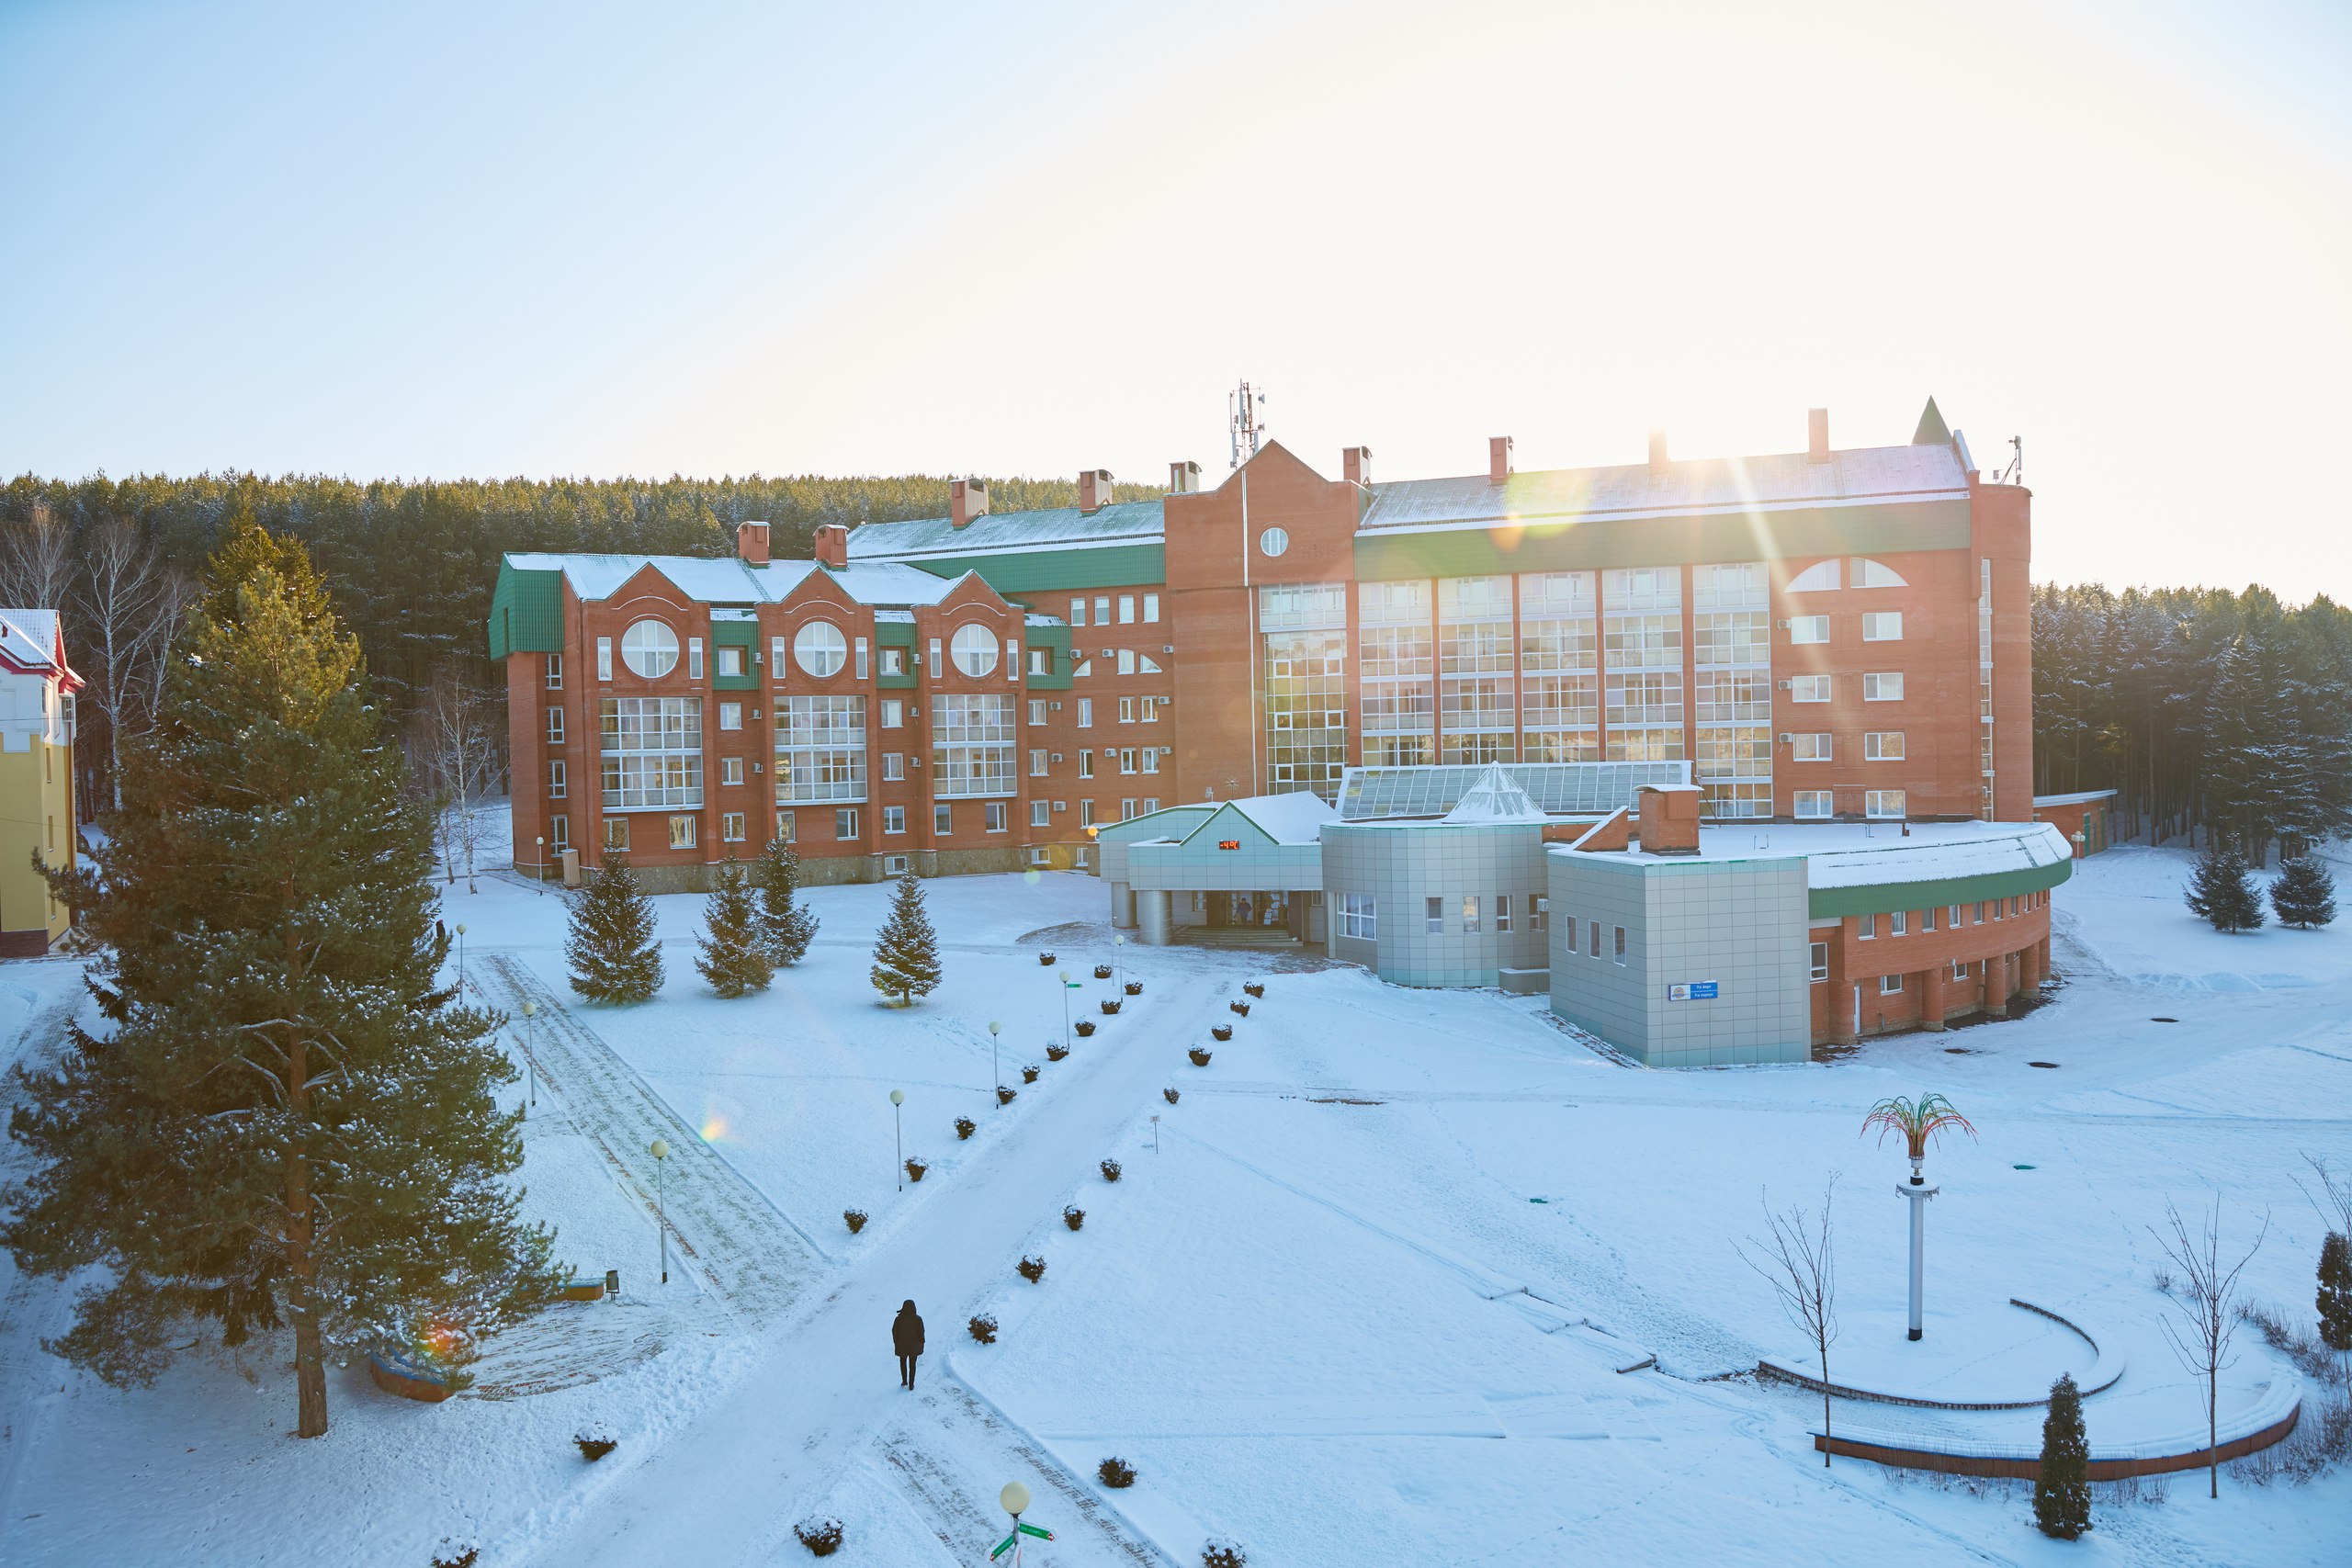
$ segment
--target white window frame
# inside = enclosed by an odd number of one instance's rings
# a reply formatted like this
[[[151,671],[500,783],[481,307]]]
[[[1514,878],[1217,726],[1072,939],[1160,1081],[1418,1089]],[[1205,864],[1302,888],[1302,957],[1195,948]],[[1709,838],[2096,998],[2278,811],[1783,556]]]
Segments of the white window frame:
[[[1830,617],[1825,614],[1790,617],[1790,642],[1793,645],[1828,644],[1830,637]]]
[[[885,805],[882,809],[882,832],[887,836],[903,835],[906,830],[906,807],[902,805]]]
[[[549,761],[549,775],[548,795],[551,799],[567,799],[568,778],[566,760],[555,759]]]
[[[1905,674],[1901,671],[1875,671],[1863,674],[1863,694],[1865,702],[1891,702],[1903,700],[1905,695]]]
[[[1790,701],[1793,704],[1829,703],[1832,699],[1832,683],[1830,676],[1823,673],[1792,676],[1790,682]]]
[[[743,763],[744,760],[740,756],[729,756],[720,758],[720,785],[741,785],[745,782]]]
[[[602,682],[608,682],[613,679],[614,645],[611,637],[598,637],[596,644],[597,679]]]
[[[1826,820],[1834,817],[1834,797],[1832,790],[1800,790],[1793,792],[1792,803],[1792,816],[1798,820]],[[1819,809],[1808,810],[1809,806],[1817,806]]]
[[[1830,732],[1801,732],[1791,735],[1791,760],[1794,762],[1829,762],[1834,761],[1834,734]]]
[[[1349,893],[1341,895],[1338,935],[1351,940],[1377,941],[1377,898],[1371,894]]]
[[[1905,761],[1905,731],[1873,731],[1865,733],[1863,753],[1865,761]]]
[[[564,710],[560,706],[548,706],[548,711],[547,739],[549,744],[561,744],[565,742],[566,735]]]
[[[1899,611],[1865,612],[1862,616],[1862,637],[1865,642],[1892,642],[1904,640],[1903,625],[1903,613]]]
[[[1445,927],[1445,899],[1441,896],[1425,897],[1425,926],[1424,934],[1443,934]]]
[[[563,655],[560,652],[546,654],[546,669],[545,681],[546,688],[551,690],[561,690],[563,686]]]
[[[723,702],[718,705],[718,729],[722,731],[740,731],[742,728],[742,717],[743,705],[736,702]]]
[[[1882,997],[1901,994],[1905,989],[1905,977],[1901,973],[1879,976],[1879,993]]]
[[[1865,792],[1865,817],[1873,820],[1899,820],[1907,817],[1907,791],[1903,789],[1877,789]]]
[[[1828,943],[1825,942],[1811,942],[1809,945],[1809,970],[1811,983],[1826,983],[1828,977]]]

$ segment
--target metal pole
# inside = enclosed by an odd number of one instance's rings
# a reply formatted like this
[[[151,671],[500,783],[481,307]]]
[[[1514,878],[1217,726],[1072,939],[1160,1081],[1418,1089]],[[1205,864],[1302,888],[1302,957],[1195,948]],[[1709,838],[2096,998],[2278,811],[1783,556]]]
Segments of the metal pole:
[[[905,1172],[902,1134],[902,1111],[900,1106],[894,1102],[894,1146],[898,1160],[898,1190],[903,1191]]]
[[[661,1253],[661,1280],[665,1286],[667,1281],[666,1205],[663,1170],[664,1161],[657,1158],[657,1210]]]
[[[1907,1338],[1916,1342],[1923,1337],[1924,1251],[1924,1210],[1926,1202],[1937,1193],[1938,1188],[1922,1184],[1922,1179],[1915,1175],[1912,1184],[1898,1184],[1897,1192],[1910,1201],[1909,1250],[1909,1289]]]

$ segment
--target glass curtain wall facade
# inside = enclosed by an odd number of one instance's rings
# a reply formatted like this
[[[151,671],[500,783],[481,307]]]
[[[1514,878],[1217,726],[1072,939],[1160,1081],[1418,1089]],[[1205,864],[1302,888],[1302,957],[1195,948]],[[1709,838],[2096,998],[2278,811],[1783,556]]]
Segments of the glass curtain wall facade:
[[[1763,562],[1695,566],[1693,570],[1692,603],[1695,694],[1693,773],[1702,791],[1702,814],[1714,818],[1767,818],[1772,813],[1771,641],[1768,577]]]
[[[606,811],[698,807],[703,804],[702,725],[700,703],[683,697],[624,697],[601,700],[600,730],[602,805]]]
[[[1517,717],[1512,579],[1506,574],[1438,580],[1438,639],[1441,761],[1453,765],[1516,761],[1515,733]]]
[[[865,699],[861,696],[786,696],[777,698],[775,748],[776,803],[861,803],[866,796],[865,746]]]
[[[1015,771],[1016,735],[1014,698],[1005,694],[940,694],[933,698],[933,795],[938,799],[1013,795],[1016,792]]]
[[[1594,572],[1525,573],[1518,579],[1522,760],[1532,762],[1585,762],[1600,761],[1598,645]]]
[[[1311,789],[1327,800],[1335,798],[1348,753],[1347,701],[1347,590],[1345,584],[1305,584],[1259,588],[1261,698],[1266,743],[1266,794]]]
[[[1605,761],[1685,761],[1681,585],[1679,567],[1612,569],[1603,573],[1601,601],[1604,659]]]
[[[1368,765],[1424,765],[1435,761],[1435,698],[1430,585],[1427,579],[1367,582],[1358,584],[1359,672],[1363,761]]]

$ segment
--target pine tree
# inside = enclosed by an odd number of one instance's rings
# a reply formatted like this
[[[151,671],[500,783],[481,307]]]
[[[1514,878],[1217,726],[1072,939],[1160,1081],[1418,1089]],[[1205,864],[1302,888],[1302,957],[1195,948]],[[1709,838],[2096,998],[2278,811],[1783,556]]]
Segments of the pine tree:
[[[637,881],[625,855],[608,852],[603,865],[570,900],[571,927],[565,948],[571,988],[593,1000],[618,1003],[640,1002],[653,998],[663,983],[663,964],[654,929],[653,907]]]
[[[2308,853],[2285,861],[2269,892],[2271,907],[2282,923],[2301,929],[2330,924],[2335,914],[2333,877],[2316,855]]]
[[[799,861],[790,841],[779,836],[770,839],[754,873],[758,884],[763,939],[772,967],[794,965],[804,957],[818,930],[818,919],[798,902]]]
[[[722,998],[736,998],[753,990],[765,990],[771,982],[772,965],[766,952],[758,902],[746,873],[731,858],[720,867],[706,901],[704,934],[699,939],[695,968]]]
[[[2062,1374],[2052,1387],[2042,1434],[2042,1447],[2034,1491],[2035,1523],[2045,1536],[2072,1540],[2091,1529],[2087,1446],[2079,1392],[2070,1374]]]
[[[877,990],[906,1003],[934,989],[942,978],[936,937],[927,916],[921,884],[910,870],[898,879],[888,919],[879,934],[875,950],[871,981]]]
[[[2223,842],[2217,836],[2210,840],[2197,865],[2186,900],[2192,912],[2208,920],[2216,931],[2228,932],[2258,928],[2264,919],[2260,897],[2245,860],[2233,844]]]
[[[2325,1345],[2342,1354],[2352,1355],[2352,1242],[2342,1232],[2329,1232],[2323,1244],[2317,1272],[2318,1287],[2316,1302],[2321,1338]]]
[[[461,1365],[479,1340],[553,1295],[547,1233],[519,1224],[510,1176],[520,1165],[519,1112],[501,1114],[492,1094],[515,1072],[489,1041],[496,1015],[462,1005],[441,977],[448,943],[435,931],[429,809],[405,788],[403,761],[365,699],[358,643],[341,632],[299,547],[223,558],[174,654],[156,729],[124,745],[123,806],[94,869],[50,874],[102,951],[86,982],[108,1027],[104,1040],[75,1027],[55,1067],[24,1072],[11,1130],[40,1163],[12,1198],[5,1241],[28,1272],[54,1277],[97,1270],[56,1351],[117,1386],[148,1383],[188,1344],[189,1319],[217,1323],[225,1346],[290,1325],[300,1437],[325,1433],[327,1350],[409,1343],[429,1323],[433,1353]]]

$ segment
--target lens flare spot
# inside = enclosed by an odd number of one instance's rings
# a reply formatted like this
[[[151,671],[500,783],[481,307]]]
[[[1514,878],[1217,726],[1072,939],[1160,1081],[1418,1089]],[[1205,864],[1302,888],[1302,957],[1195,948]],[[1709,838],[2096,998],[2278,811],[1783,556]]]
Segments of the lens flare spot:
[[[700,1135],[705,1142],[713,1143],[724,1140],[729,1132],[729,1124],[723,1115],[714,1112],[707,1117],[700,1129]]]
[[[1023,877],[1025,885],[1034,886],[1039,884],[1042,879],[1041,874],[1035,867],[1023,871]]]

